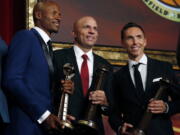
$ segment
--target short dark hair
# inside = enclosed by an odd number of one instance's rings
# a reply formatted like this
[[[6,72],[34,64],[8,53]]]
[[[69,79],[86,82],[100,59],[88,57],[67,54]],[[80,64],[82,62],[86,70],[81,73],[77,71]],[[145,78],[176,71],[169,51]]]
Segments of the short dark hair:
[[[136,28],[142,29],[140,30],[144,33],[142,34],[145,34],[144,29],[139,25],[133,22],[128,22],[130,23],[125,24],[121,31],[121,40],[125,39],[124,38],[124,34],[126,30],[133,27],[138,27]]]

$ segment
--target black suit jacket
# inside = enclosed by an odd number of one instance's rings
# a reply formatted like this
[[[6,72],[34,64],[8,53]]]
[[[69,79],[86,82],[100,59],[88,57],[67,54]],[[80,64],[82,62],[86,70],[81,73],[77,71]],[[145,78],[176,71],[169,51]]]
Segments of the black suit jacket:
[[[74,65],[75,71],[75,77],[73,78],[75,89],[73,95],[70,96],[69,103],[69,107],[68,114],[69,114],[76,117],[76,120],[79,120],[84,118],[84,114],[86,111],[88,103],[88,96],[86,97],[84,97],[82,87],[81,79],[76,60],[75,54],[73,48],[69,48],[71,49],[67,49],[59,50],[55,51],[54,54],[56,70],[56,87],[54,96],[55,102],[55,110],[56,114],[59,106],[60,98],[61,93],[59,89],[60,87],[60,80],[63,79],[64,79],[63,72],[63,65],[67,63],[72,63],[70,64]],[[110,103],[111,101],[111,95],[110,91],[112,75],[111,70],[111,66],[106,60],[99,56],[95,54],[94,55],[94,67],[93,72],[94,70],[95,72],[99,65],[105,65],[110,69],[106,78],[103,88],[107,97]],[[99,134],[104,134],[104,132],[102,122],[101,113],[103,113],[99,106],[98,110],[97,117],[95,120],[97,123],[99,130]],[[88,91],[88,92],[95,89],[93,88],[95,83],[93,77],[92,83]],[[94,77],[94,73],[95,73],[94,71],[93,75]]]
[[[109,120],[112,127],[115,131],[117,131],[119,126],[124,122],[127,122],[132,124],[135,126],[137,126],[142,117],[143,114],[150,99],[153,98],[156,92],[159,87],[159,83],[153,83],[153,79],[161,77],[163,77],[167,78],[176,82],[176,79],[170,64],[163,62],[162,62],[148,58],[147,73],[147,78],[146,87],[143,99],[138,95],[131,78],[128,65],[125,66],[121,68],[118,72],[114,74],[113,83],[113,88],[115,104],[113,108],[112,115],[110,116],[110,120]],[[165,114],[154,114],[149,126],[147,133],[147,135],[173,135],[172,126],[170,119],[170,116],[178,112],[180,112],[180,102],[176,94],[173,89],[168,89],[168,93],[164,94],[162,100],[163,100],[168,103],[169,107],[169,112]],[[168,95],[170,95],[172,100],[172,102],[168,101]],[[122,115],[123,113],[123,117],[121,117]]]

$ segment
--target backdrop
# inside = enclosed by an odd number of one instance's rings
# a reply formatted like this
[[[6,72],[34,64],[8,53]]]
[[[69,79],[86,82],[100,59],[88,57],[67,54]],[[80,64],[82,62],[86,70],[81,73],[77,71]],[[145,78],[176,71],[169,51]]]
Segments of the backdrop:
[[[158,15],[148,8],[143,1],[139,0],[55,0],[60,3],[62,10],[62,15],[63,15],[61,27],[60,32],[56,35],[54,39],[58,41],[72,42],[73,40],[71,32],[72,30],[72,25],[75,20],[80,17],[89,15],[94,17],[97,19],[99,26],[99,37],[98,44],[107,45],[111,45],[116,46],[120,45],[120,30],[125,23],[130,22],[135,22],[143,26],[146,32],[148,39],[148,44],[147,48],[155,49],[170,50],[176,50],[179,35],[180,31],[180,24],[166,19]],[[170,0],[163,0],[170,4]],[[145,0],[148,1],[154,1],[152,0]],[[160,13],[161,11],[163,9],[160,9]]]

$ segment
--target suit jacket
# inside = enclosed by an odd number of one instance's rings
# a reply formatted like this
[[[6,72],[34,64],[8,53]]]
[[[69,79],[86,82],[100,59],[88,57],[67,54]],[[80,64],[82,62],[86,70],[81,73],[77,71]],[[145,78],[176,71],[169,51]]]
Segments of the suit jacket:
[[[55,59],[55,63],[57,71],[56,70],[57,75],[56,78],[57,82],[57,86],[55,90],[55,107],[57,112],[59,105],[60,104],[56,104],[60,102],[60,96],[61,94],[59,89],[58,91],[58,87],[60,87],[60,79],[64,79],[63,76],[63,65],[67,63],[71,63],[74,66],[75,70],[75,77],[73,78],[74,84],[75,89],[73,94],[70,96],[69,103],[69,107],[68,114],[75,116],[77,121],[80,120],[82,120],[84,118],[84,114],[86,111],[88,103],[88,96],[86,97],[84,97],[82,87],[81,79],[77,64],[75,54],[73,48],[69,48],[71,49],[66,49],[55,51],[54,55]],[[110,70],[109,71],[103,87],[103,89],[110,103],[111,99],[111,95],[110,91],[112,74],[111,75],[111,70],[112,70],[110,65],[106,60],[99,56],[95,54],[94,55],[94,67],[93,71],[94,71],[96,71],[97,67],[102,64],[107,66]],[[99,134],[104,134],[101,115],[102,111],[99,106],[98,110],[97,117],[95,120],[96,124],[97,122]],[[94,90],[94,86],[95,84],[94,80],[95,80],[93,77],[92,83],[88,91]],[[92,74],[94,75],[96,73],[95,72]]]
[[[138,95],[131,78],[128,65],[125,66],[116,73],[115,74],[113,80],[113,88],[115,104],[113,110],[112,114],[110,117],[110,123],[112,127],[115,131],[117,131],[119,126],[124,122],[127,122],[132,124],[135,126],[137,126],[142,117],[142,116],[146,109],[147,104],[148,104],[150,99],[154,97],[156,92],[159,87],[158,83],[153,83],[153,79],[161,77],[164,77],[174,81],[176,81],[175,76],[171,68],[171,65],[167,63],[163,62],[162,62],[148,58],[147,69],[147,79],[145,92],[143,98]],[[170,116],[178,112],[180,112],[180,102],[174,90],[169,88],[168,92],[167,93],[163,95],[162,100],[168,103],[169,107],[169,109],[168,113],[160,114],[154,114],[148,128],[147,135],[173,135],[172,126],[172,124],[170,120]],[[168,99],[168,95],[170,95],[172,100],[172,102],[171,103]],[[121,117],[122,115],[123,113],[123,117]]]
[[[1,88],[2,84],[1,86],[2,71],[2,67],[4,63],[3,64],[5,57],[5,56],[7,53],[8,48],[4,41],[0,38],[0,117],[1,117],[3,121],[1,122],[8,123],[9,121],[9,116],[7,103],[6,98],[3,91],[2,90]]]
[[[42,41],[40,36],[36,30],[32,29],[33,30],[24,30],[17,33],[13,39],[10,45],[6,63],[6,68],[5,68],[3,84],[4,86],[10,102],[10,112],[11,122],[6,131],[5,132],[6,135],[39,135],[46,134],[41,130],[40,126],[37,121],[46,110],[52,111],[51,93],[50,86],[51,82],[50,81],[50,75],[48,63],[46,58],[46,54],[43,48],[44,43]]]

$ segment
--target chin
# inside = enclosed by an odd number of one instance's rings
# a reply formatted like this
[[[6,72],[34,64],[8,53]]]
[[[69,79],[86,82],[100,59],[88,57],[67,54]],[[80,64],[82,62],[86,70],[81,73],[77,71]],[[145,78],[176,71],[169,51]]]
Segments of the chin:
[[[58,33],[58,30],[52,30],[51,33]]]

